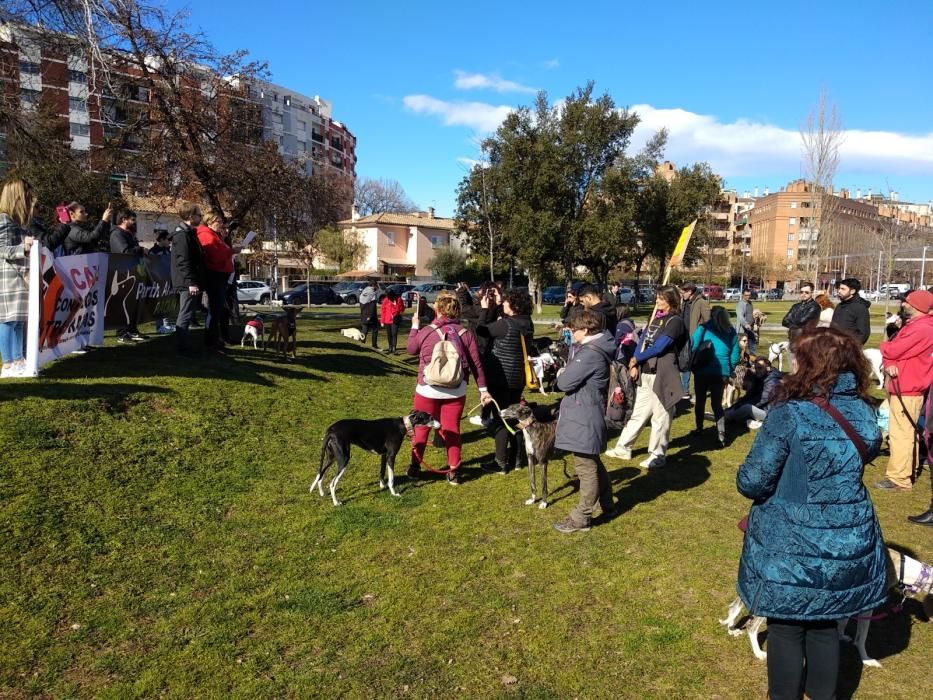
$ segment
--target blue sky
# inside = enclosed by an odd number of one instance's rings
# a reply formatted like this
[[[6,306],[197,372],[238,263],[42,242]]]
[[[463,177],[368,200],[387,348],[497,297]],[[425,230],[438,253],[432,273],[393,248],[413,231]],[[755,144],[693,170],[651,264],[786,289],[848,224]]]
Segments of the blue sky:
[[[860,0],[769,3],[721,1],[539,3],[474,2],[303,2],[284,0],[260,6],[240,0],[219,3],[197,0],[186,3],[193,24],[206,30],[221,50],[247,49],[253,57],[268,60],[274,82],[333,102],[335,118],[345,123],[358,138],[358,176],[395,178],[421,207],[435,206],[439,215],[453,214],[456,188],[470,159],[478,156],[477,142],[512,108],[532,103],[535,89],[544,89],[554,101],[591,78],[621,106],[633,107],[644,118],[635,142],[662,125],[672,130],[667,156],[679,164],[706,160],[738,191],[779,187],[801,174],[799,129],[824,88],[838,107],[846,132],[836,186],[880,192],[898,191],[902,200],[933,200],[933,79],[929,37],[933,21],[933,4],[924,0],[869,3]]]

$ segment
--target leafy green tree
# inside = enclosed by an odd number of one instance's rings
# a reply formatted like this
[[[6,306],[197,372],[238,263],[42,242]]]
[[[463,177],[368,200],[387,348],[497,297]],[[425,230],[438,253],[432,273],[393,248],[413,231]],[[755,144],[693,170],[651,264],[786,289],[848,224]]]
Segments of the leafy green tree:
[[[434,254],[428,265],[437,279],[449,282],[454,282],[462,279],[467,268],[467,255],[461,251],[450,247],[443,247],[435,250]]]
[[[333,228],[327,228],[318,232],[315,238],[315,247],[322,257],[335,264],[340,272],[355,269],[363,260],[368,250],[368,246],[362,241],[357,233],[353,231]]]

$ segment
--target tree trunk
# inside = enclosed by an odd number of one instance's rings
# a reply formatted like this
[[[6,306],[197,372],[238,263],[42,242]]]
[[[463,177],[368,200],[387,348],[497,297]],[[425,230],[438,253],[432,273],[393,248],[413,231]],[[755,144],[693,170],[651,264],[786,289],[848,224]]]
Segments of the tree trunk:
[[[306,270],[306,291],[307,305],[310,306],[311,304],[311,293],[310,289],[311,279],[311,269],[310,265]]]

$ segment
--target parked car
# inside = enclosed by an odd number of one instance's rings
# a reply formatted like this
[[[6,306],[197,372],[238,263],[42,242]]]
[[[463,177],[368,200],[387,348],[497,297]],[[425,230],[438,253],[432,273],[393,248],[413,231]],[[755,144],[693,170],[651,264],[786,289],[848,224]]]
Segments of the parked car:
[[[564,287],[556,285],[554,286],[546,287],[542,292],[542,302],[545,304],[550,304],[561,305],[565,303],[566,299],[566,291]]]
[[[741,291],[737,288],[727,288],[724,292],[722,298],[725,301],[736,301],[740,299],[741,295]]]
[[[341,298],[344,303],[352,305],[358,303],[360,293],[369,283],[365,281],[355,281],[351,282],[343,282],[339,283],[333,287],[333,291]]]
[[[406,300],[409,304],[413,303],[415,293],[424,298],[428,302],[432,303],[436,300],[438,293],[444,290],[455,291],[456,285],[445,283],[425,283],[415,287],[411,290],[407,292]]]
[[[628,305],[633,303],[634,299],[634,289],[627,287],[620,287],[618,293],[619,302]]]
[[[398,284],[394,284],[387,286],[385,292],[393,291],[401,298],[404,300],[407,298],[407,293],[413,289],[415,285],[399,283]]]
[[[257,304],[268,305],[273,297],[272,289],[265,282],[248,280],[247,281],[237,281],[237,299],[239,304]]]
[[[770,301],[779,300],[783,298],[784,293],[783,289],[774,288],[769,290],[765,293],[765,298]]]
[[[643,285],[639,287],[639,301],[643,303],[650,303],[655,301],[656,297],[656,287],[653,285]]]
[[[703,294],[708,300],[715,301],[719,301],[724,300],[725,296],[723,288],[719,285],[709,284],[711,285],[704,285],[703,290]]]
[[[342,304],[342,299],[329,285],[311,283],[310,288],[310,304]],[[289,290],[280,296],[283,304],[301,305],[308,304],[309,292],[309,288],[307,284],[303,283]]]

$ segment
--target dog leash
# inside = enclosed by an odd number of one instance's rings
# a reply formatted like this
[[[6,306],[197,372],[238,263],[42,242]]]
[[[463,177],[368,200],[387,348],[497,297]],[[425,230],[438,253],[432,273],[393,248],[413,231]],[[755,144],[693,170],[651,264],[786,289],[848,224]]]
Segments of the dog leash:
[[[429,465],[420,457],[415,449],[414,440],[414,429],[408,416],[407,415],[402,418],[404,426],[406,430],[406,434],[410,441],[412,457],[419,465],[427,471],[438,474],[448,474],[456,470],[456,468],[450,468],[442,470],[434,469]]]

